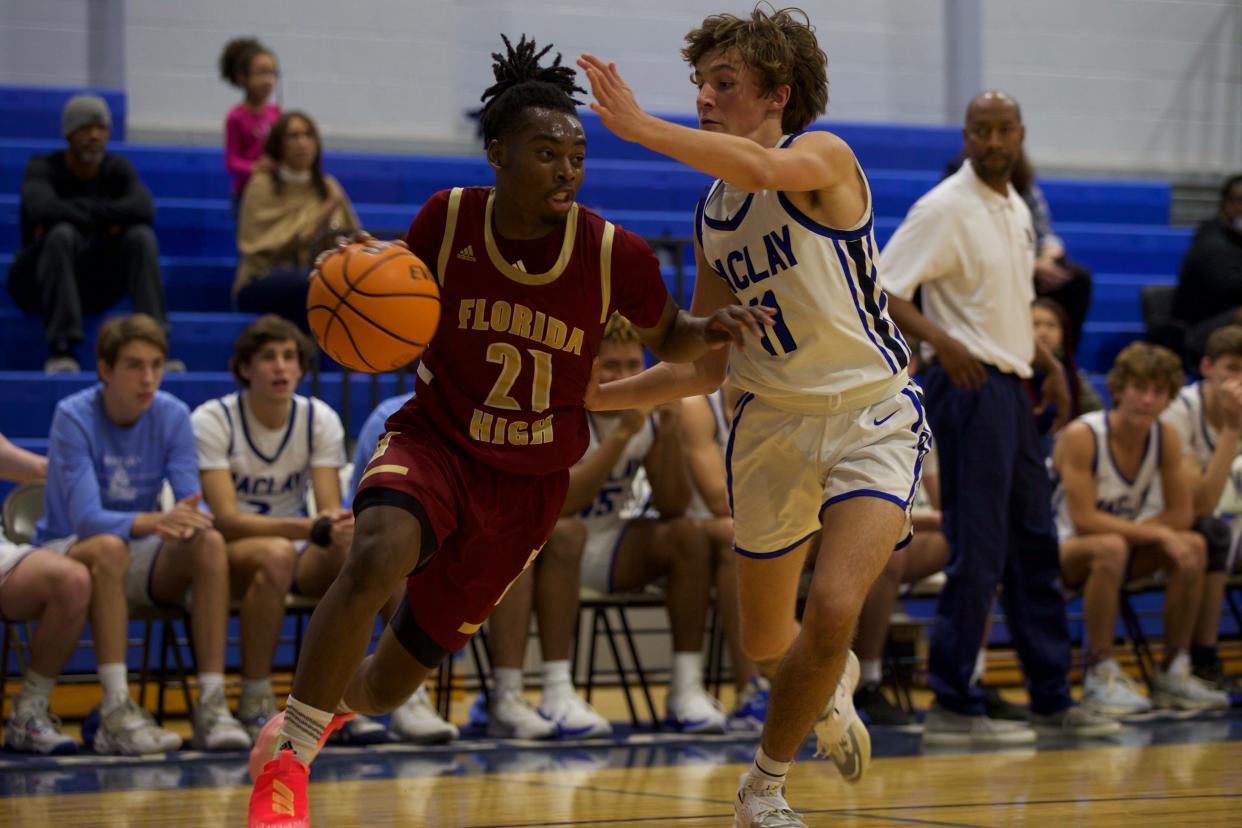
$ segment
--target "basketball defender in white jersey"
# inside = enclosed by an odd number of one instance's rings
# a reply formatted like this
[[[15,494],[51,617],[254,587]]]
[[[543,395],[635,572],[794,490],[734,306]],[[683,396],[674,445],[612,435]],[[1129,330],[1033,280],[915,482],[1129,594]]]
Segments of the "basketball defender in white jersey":
[[[711,353],[692,366],[660,365],[631,380],[602,387],[587,400],[595,409],[649,406],[675,396],[705,393],[720,385],[726,373],[744,393],[733,414],[728,456],[744,646],[774,682],[761,746],[735,800],[736,826],[804,826],[782,797],[786,773],[812,726],[820,744],[849,782],[861,778],[870,760],[869,736],[851,704],[859,664],[848,648],[864,598],[895,546],[909,536],[909,508],[918,484],[920,462],[930,440],[919,392],[904,373],[910,352],[889,316],[877,273],[871,193],[850,146],[832,133],[804,131],[827,105],[826,58],[801,12],[756,10],[746,19],[716,14],[687,35],[683,57],[693,66],[700,130],[685,128],[650,116],[640,108],[615,67],[589,54],[580,57],[597,102],[591,105],[612,132],[718,178],[696,209],[696,312],[737,304],[766,307],[772,317],[759,333],[763,343]],[[798,579],[811,537],[822,527],[820,548],[800,632],[794,616]],[[784,66],[772,61],[773,54],[790,55]]]
[[[1179,358],[1166,348],[1135,342],[1118,354],[1107,380],[1114,406],[1110,411],[1085,414],[1067,426],[1055,444],[1053,459],[1055,473],[1053,506],[1060,542],[1061,565],[1066,584],[1083,590],[1087,665],[1083,704],[1106,716],[1145,713],[1151,706],[1112,657],[1120,591],[1126,579],[1164,570],[1167,578],[1163,620],[1164,641],[1163,668],[1153,679],[1153,703],[1187,711],[1228,706],[1228,698],[1191,675],[1188,649],[1203,585],[1206,546],[1202,535],[1189,530],[1192,514],[1190,493],[1182,476],[1182,447],[1174,428],[1157,420],[1183,381]],[[1148,518],[1148,501],[1162,497],[1162,509]]]

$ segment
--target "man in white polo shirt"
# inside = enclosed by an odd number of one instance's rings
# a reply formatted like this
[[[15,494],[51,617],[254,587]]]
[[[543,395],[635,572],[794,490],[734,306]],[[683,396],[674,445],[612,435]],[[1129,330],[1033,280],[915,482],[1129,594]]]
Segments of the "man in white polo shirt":
[[[1003,92],[989,91],[977,95],[968,106],[963,134],[968,163],[917,201],[882,253],[881,268],[893,318],[904,333],[928,343],[936,354],[923,382],[929,420],[939,448],[944,532],[951,547],[944,586],[932,634],[928,680],[937,697],[926,719],[924,738],[928,744],[1019,743],[1034,741],[1036,733],[1024,724],[987,719],[982,691],[971,683],[978,647],[999,585],[1007,623],[1028,679],[1031,724],[1066,735],[1095,736],[1116,732],[1119,726],[1073,705],[1068,678],[1071,654],[1065,606],[1059,587],[1058,548],[1051,515],[1050,485],[1023,380],[1032,376],[1034,362],[1046,375],[1040,408],[1056,404],[1058,429],[1071,409],[1063,373],[1053,356],[1034,342],[1031,311],[1035,237],[1029,210],[1008,181],[1022,149],[1024,129],[1018,104]],[[910,300],[921,285],[922,313]]]

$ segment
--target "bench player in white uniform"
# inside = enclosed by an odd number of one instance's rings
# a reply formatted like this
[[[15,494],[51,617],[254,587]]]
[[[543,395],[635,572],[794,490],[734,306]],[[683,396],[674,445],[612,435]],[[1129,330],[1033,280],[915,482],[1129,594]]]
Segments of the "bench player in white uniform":
[[[1188,648],[1202,590],[1207,548],[1202,535],[1191,530],[1191,496],[1182,479],[1182,447],[1175,429],[1157,419],[1182,384],[1181,360],[1169,350],[1144,343],[1132,343],[1118,355],[1107,379],[1113,403],[1111,410],[1084,414],[1068,425],[1056,442],[1053,455],[1054,477],[1053,507],[1060,543],[1061,566],[1066,585],[1083,588],[1087,668],[1083,704],[1106,716],[1144,713],[1154,704],[1191,711],[1229,705],[1226,697],[1190,674]],[[1162,669],[1153,679],[1153,698],[1149,704],[1112,657],[1120,591],[1128,578],[1146,576],[1162,569],[1167,575],[1163,620],[1164,644]],[[1162,495],[1160,512],[1146,518],[1149,500]]]
[[[14,699],[9,718],[4,731],[4,747],[11,751],[45,754],[74,753],[76,749],[75,740],[59,731],[58,720],[49,712],[49,696],[65,663],[76,648],[86,620],[91,596],[91,572],[80,562],[50,550],[12,542],[0,536],[0,622],[38,621],[29,649],[29,661],[22,676],[22,690]],[[0,479],[21,482],[45,479],[47,474],[47,460],[15,445],[0,434]],[[8,670],[7,664],[0,664],[0,670]]]
[[[1231,480],[1231,473],[1242,451],[1242,326],[1230,325],[1216,330],[1208,338],[1199,370],[1204,379],[1182,388],[1160,418],[1175,428],[1184,447],[1185,480],[1190,488],[1196,528],[1207,537],[1208,549],[1204,591],[1191,643],[1192,673],[1227,694],[1242,693],[1237,681],[1226,674],[1217,650],[1222,609],[1229,575],[1239,568],[1239,549],[1242,545],[1242,520],[1238,520],[1238,487]]]
[[[871,193],[861,168],[846,142],[828,132],[804,132],[827,103],[826,59],[808,23],[788,12],[757,9],[746,19],[716,14],[687,35],[683,56],[694,68],[700,129],[688,129],[650,116],[641,109],[614,67],[589,54],[581,57],[602,121],[612,132],[718,178],[696,210],[695,313],[736,303],[766,307],[771,315],[758,343],[713,352],[691,366],[659,365],[634,379],[601,388],[587,400],[595,408],[650,406],[676,396],[706,393],[720,385],[728,367],[733,381],[744,393],[734,413],[728,457],[744,645],[766,674],[775,676],[762,744],[735,801],[737,826],[804,826],[783,798],[784,777],[811,728],[846,780],[860,780],[870,760],[869,737],[851,702],[859,668],[849,646],[864,598],[895,546],[909,536],[909,507],[918,484],[920,461],[930,438],[919,393],[905,373],[909,350],[886,310],[887,300],[877,276]],[[822,526],[819,554],[800,630],[794,618],[798,581],[810,539]],[[774,67],[767,56],[787,47],[791,62]]]
[[[666,577],[666,604],[672,632],[673,664],[665,724],[685,732],[723,732],[727,717],[707,694],[702,679],[702,650],[710,593],[712,560],[707,536],[698,522],[683,516],[692,494],[681,445],[680,404],[673,403],[653,413],[635,409],[590,413],[590,447],[572,470],[565,512],[576,511],[586,528],[586,544],[582,562],[582,586],[603,593],[635,591]],[[607,381],[637,375],[644,367],[642,343],[630,322],[615,315],[606,329],[599,357],[599,376]],[[634,503],[635,480],[641,468],[645,472],[655,513],[662,517],[629,516],[645,504]]]
[[[352,537],[353,514],[341,506],[340,469],[345,465],[345,435],[339,416],[323,401],[298,395],[295,389],[308,368],[312,345],[293,324],[273,314],[254,320],[238,338],[230,366],[242,389],[202,404],[192,413],[203,492],[227,541],[232,593],[240,601],[242,682],[239,717],[253,736],[278,711],[269,676],[284,617],[287,592],[318,598],[340,571]],[[346,736],[357,744],[388,740],[384,727],[370,719],[346,727]],[[307,493],[312,491],[318,513],[312,517],[307,510]]]

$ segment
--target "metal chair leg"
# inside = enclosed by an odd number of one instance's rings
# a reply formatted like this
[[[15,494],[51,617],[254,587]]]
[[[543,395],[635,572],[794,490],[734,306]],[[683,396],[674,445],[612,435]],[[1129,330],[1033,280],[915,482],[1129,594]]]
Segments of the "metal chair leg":
[[[606,638],[614,660],[632,724],[637,727],[641,724],[633,701],[628,679],[614,636],[614,632],[605,610],[601,614],[606,634]]]
[[[647,679],[639,657],[635,640],[627,618],[626,608],[624,606],[617,608],[623,633],[633,662],[633,666],[651,718],[652,725],[655,730],[661,730],[660,720],[654,704]]]

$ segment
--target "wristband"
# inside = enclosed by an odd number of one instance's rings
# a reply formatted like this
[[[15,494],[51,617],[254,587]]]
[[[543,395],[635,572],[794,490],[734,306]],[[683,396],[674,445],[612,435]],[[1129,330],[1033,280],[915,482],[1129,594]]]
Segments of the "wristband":
[[[332,526],[332,520],[326,516],[321,516],[313,523],[309,533],[309,539],[316,545],[322,547],[329,547],[332,542],[331,532]]]

